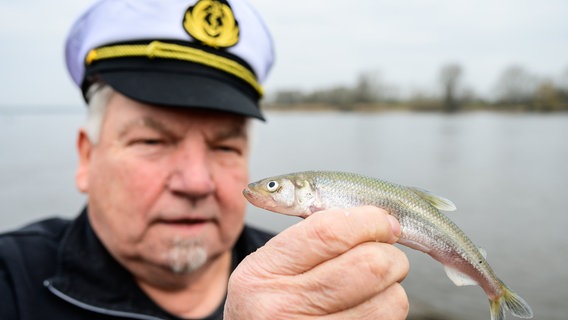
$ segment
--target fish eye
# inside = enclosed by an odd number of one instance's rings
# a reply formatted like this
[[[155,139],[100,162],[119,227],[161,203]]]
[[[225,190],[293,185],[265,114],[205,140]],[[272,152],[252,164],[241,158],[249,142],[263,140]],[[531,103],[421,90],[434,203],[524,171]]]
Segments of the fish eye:
[[[273,192],[277,190],[279,186],[278,182],[273,180],[274,181],[269,181],[266,186],[267,186],[267,190],[270,192]]]

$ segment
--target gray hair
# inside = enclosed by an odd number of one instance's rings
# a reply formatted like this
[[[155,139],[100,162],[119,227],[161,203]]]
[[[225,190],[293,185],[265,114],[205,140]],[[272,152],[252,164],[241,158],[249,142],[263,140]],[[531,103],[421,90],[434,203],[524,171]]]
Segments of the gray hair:
[[[98,142],[100,137],[100,133],[106,110],[110,98],[115,91],[108,85],[100,82],[97,82],[90,86],[87,92],[88,107],[86,119],[83,127],[91,143],[96,145]]]
[[[92,144],[96,145],[99,142],[101,129],[109,100],[116,91],[111,87],[109,85],[102,82],[94,82],[89,88],[86,95],[88,103],[88,107],[86,119],[83,128]],[[246,129],[249,133],[249,137],[252,130],[250,118],[246,117],[245,120],[245,125]]]

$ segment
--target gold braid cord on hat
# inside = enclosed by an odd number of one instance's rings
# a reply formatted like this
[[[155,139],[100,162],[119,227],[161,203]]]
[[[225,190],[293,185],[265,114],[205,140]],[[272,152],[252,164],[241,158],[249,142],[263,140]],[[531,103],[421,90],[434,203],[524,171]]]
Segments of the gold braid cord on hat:
[[[176,44],[166,43],[158,41],[154,41],[148,44],[116,45],[107,46],[93,49],[86,55],[86,64],[89,65],[94,62],[100,60],[125,57],[139,57],[158,58],[173,59],[193,62],[221,70],[237,77],[249,84],[262,96],[263,94],[263,89],[252,72],[248,69],[234,60],[213,54],[199,49]]]

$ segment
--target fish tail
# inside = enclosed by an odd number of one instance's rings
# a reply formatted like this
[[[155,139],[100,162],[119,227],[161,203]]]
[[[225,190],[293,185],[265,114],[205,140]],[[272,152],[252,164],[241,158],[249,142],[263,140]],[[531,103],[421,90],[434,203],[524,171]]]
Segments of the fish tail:
[[[491,320],[503,320],[505,319],[505,315],[503,307],[501,302],[501,298],[497,298],[499,299],[493,300],[489,299],[490,307]]]
[[[505,318],[504,310],[505,308],[511,312],[515,316],[519,318],[528,319],[533,318],[533,312],[531,308],[525,300],[506,286],[506,285],[501,282],[501,286],[503,291],[503,295],[495,300],[489,300],[490,304],[491,320],[504,320]]]

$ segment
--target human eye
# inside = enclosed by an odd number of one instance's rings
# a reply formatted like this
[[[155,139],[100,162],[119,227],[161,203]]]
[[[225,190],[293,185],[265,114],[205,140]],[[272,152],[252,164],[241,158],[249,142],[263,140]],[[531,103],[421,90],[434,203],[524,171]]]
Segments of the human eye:
[[[243,150],[240,146],[229,144],[219,144],[213,148],[213,150],[220,153],[227,154],[241,155],[243,154]]]
[[[167,140],[165,136],[157,132],[150,130],[140,129],[142,130],[132,130],[124,137],[124,141],[126,145],[131,146],[156,146],[164,144]]]
[[[127,147],[131,154],[139,157],[150,158],[155,158],[164,156],[171,153],[172,150],[174,150],[175,142],[171,141],[173,140],[159,135],[137,135],[130,138]]]
[[[140,154],[153,154],[160,153],[165,150],[174,143],[172,138],[159,132],[152,130],[147,130],[143,129],[141,130],[134,130],[126,136],[125,142],[126,146],[133,151]]]
[[[224,141],[216,144],[215,148],[219,151],[228,152],[233,152],[240,153],[242,152],[242,148],[241,144],[235,141]]]
[[[218,151],[224,153],[230,153],[238,155],[244,155],[248,148],[248,143],[246,138],[239,136],[235,137],[232,137],[224,139],[221,139],[213,143],[213,148]]]
[[[131,144],[135,145],[150,146],[157,146],[162,145],[166,143],[166,140],[162,138],[150,137],[141,137],[132,140]]]

